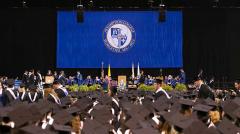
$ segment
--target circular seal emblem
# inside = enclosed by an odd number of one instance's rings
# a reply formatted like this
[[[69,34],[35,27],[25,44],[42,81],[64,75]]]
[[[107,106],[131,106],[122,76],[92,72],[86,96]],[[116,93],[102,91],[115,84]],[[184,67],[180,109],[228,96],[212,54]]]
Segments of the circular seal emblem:
[[[131,48],[134,44],[135,42],[136,34],[134,29],[133,26],[126,21],[122,20],[115,20],[111,22],[105,27],[105,28],[103,32],[103,37],[104,43],[107,48],[113,52],[119,53],[124,52],[125,52]]]

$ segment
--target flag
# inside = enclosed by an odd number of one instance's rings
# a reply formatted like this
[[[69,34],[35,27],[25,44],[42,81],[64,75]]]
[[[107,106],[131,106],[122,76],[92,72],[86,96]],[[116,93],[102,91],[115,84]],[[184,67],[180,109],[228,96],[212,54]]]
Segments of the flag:
[[[110,78],[111,74],[110,65],[109,63],[108,70],[108,75]]]
[[[132,78],[135,78],[134,71],[134,63],[132,63]]]
[[[104,71],[103,67],[104,63],[102,61],[101,73],[101,77],[104,78]]]
[[[137,74],[137,75],[139,78],[141,74],[140,73],[140,69],[139,64],[138,62]]]

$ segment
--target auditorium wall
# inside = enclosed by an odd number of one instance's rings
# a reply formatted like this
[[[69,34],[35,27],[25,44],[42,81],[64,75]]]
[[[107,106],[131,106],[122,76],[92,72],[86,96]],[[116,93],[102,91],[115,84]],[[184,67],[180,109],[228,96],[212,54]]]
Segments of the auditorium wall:
[[[183,9],[183,64],[187,74],[188,78],[194,77],[201,67],[205,72],[206,76],[214,76],[218,79],[227,79],[232,80],[236,78],[240,78],[240,64],[239,60],[240,56],[239,49],[240,51],[240,9]],[[33,9],[29,8],[27,9],[0,9],[0,15],[1,19],[0,24],[0,41],[1,45],[0,50],[0,55],[1,59],[0,66],[0,75],[7,75],[11,77],[21,76],[24,70],[33,68],[38,69],[45,73],[49,68],[56,69],[56,10],[47,8],[35,8]],[[119,74],[124,74],[131,75],[131,69],[112,69],[112,74],[115,76]],[[86,75],[90,72],[93,76],[100,75],[100,69],[81,69],[81,72]],[[164,69],[162,74],[177,74],[179,69]],[[146,69],[145,72],[151,74],[159,74],[160,69]],[[69,73],[78,70],[76,69],[64,69]],[[108,72],[106,68],[104,72]]]

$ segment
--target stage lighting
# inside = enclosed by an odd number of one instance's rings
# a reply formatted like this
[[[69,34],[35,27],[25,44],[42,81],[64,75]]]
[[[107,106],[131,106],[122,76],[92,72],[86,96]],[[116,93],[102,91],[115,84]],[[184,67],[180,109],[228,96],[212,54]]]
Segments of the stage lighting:
[[[27,8],[27,4],[25,0],[22,1],[22,6],[23,8]]]
[[[84,20],[84,14],[83,5],[77,5],[77,22],[82,23]]]
[[[159,22],[165,22],[166,16],[166,11],[165,6],[162,2],[161,0],[161,4],[159,6]]]
[[[149,7],[152,8],[153,6],[154,1],[152,0],[148,0]]]
[[[213,0],[213,5],[212,6],[213,8],[217,8],[219,5],[219,0]]]
[[[90,0],[88,4],[89,8],[93,8],[94,6],[93,0]]]

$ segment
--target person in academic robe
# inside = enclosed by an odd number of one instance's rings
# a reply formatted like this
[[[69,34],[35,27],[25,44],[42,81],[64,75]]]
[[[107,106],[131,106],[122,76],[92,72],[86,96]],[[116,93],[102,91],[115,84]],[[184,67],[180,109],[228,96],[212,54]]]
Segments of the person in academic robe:
[[[186,75],[183,69],[180,69],[180,73],[179,77],[180,79],[180,83],[185,84],[186,82]]]
[[[214,98],[215,98],[213,93],[211,89],[208,85],[204,84],[203,80],[199,77],[196,77],[195,80],[194,84],[196,88],[197,91],[198,89],[198,98],[201,99],[205,99],[210,98],[214,100]]]
[[[67,79],[65,75],[64,71],[61,71],[58,77],[58,80],[57,81],[61,83],[61,85],[65,86],[67,83]]]
[[[156,83],[154,83],[155,91],[154,96],[156,101],[159,97],[165,96],[168,100],[169,99],[171,98],[167,92],[162,88],[162,84],[163,84],[161,79],[156,79]]]
[[[178,83],[180,83],[180,79],[179,76],[176,76],[172,81],[171,86],[175,88]]]
[[[104,79],[103,80],[103,89],[106,93],[107,92],[109,88],[110,80],[108,76],[106,75]]]
[[[67,80],[67,85],[69,85],[70,86],[75,84],[75,82],[74,77],[70,76],[69,76]]]
[[[168,85],[172,85],[173,80],[173,76],[172,75],[168,75],[167,84]]]
[[[75,77],[76,83],[79,85],[81,85],[83,81],[83,78],[81,73],[79,72],[81,71],[77,71],[77,73]]]
[[[46,75],[47,76],[53,76],[51,69],[50,71],[49,69]]]
[[[33,85],[37,84],[36,83],[36,78],[33,68],[29,73],[29,79],[28,86]]]
[[[148,75],[148,84],[146,85],[153,85],[153,80],[152,76]]]
[[[4,90],[3,95],[3,105],[5,106],[9,105],[14,102],[18,101],[19,97],[19,95],[18,91],[14,89],[14,79],[8,79],[7,82],[7,88]]]
[[[84,85],[91,86],[93,84],[93,80],[92,80],[91,76],[87,76],[87,77],[84,81]]]
[[[3,106],[3,87],[1,81],[0,84],[0,107]]]
[[[237,94],[234,96],[236,96],[240,97],[240,81],[238,80],[237,79],[234,83],[235,90],[233,91]]]
[[[43,82],[42,79],[43,81],[43,79],[41,74],[39,70],[38,69],[36,76],[36,81],[39,89],[40,87],[42,90],[43,86],[42,88],[43,84],[42,86]]]
[[[3,117],[0,123],[0,133],[3,134],[11,134],[14,132],[12,131],[15,126],[15,123],[12,121],[11,121],[9,117]]]
[[[29,78],[28,72],[29,73],[26,69],[22,77],[22,83],[27,84],[28,84]]]
[[[21,83],[20,86],[19,90],[18,88],[19,96],[20,101],[27,101],[27,93],[29,92],[26,91],[25,84],[23,83]]]
[[[144,72],[145,71],[141,70],[139,81],[140,84],[144,84],[145,82],[145,81],[146,75],[145,77]]]
[[[99,84],[99,86],[102,82],[101,81],[101,78],[100,80],[98,76],[97,75],[94,81],[94,84]]]
[[[62,86],[64,85],[61,85],[61,83],[57,81],[56,80],[53,84],[53,88],[59,99],[60,97],[60,99],[65,97],[69,94],[68,93],[67,89]]]
[[[167,84],[168,82],[168,76],[164,76],[164,81],[163,79],[164,84]]]
[[[30,85],[29,88],[29,92],[25,95],[27,95],[27,100],[29,103],[33,103],[38,101],[40,98],[40,96],[37,91],[37,86],[35,85]]]
[[[55,81],[58,80],[59,77],[57,71],[54,71],[53,76]]]
[[[44,91],[44,93],[45,99],[49,101],[57,104],[61,104],[60,98],[59,98],[57,94],[54,90],[55,89],[50,88],[46,88]]]

